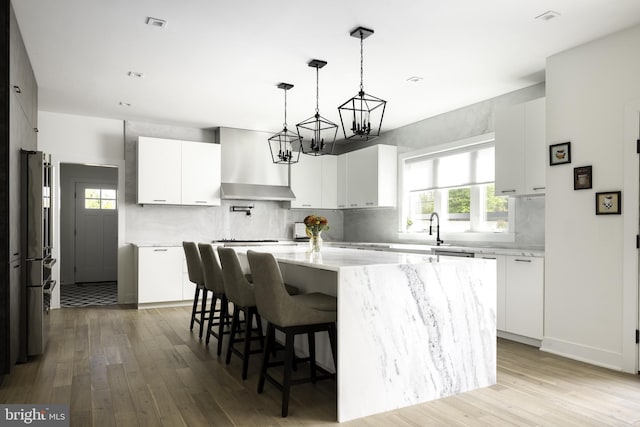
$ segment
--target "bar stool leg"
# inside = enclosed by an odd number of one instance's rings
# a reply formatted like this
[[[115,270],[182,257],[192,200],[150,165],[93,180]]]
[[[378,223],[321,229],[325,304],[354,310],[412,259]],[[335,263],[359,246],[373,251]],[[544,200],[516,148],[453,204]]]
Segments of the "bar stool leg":
[[[275,339],[275,328],[271,323],[267,322],[266,339],[266,343],[264,347],[263,359],[261,367],[257,391],[259,394],[263,392],[266,377],[266,373]]]
[[[310,372],[313,385],[316,383],[316,366],[315,343],[315,332],[308,332],[308,344],[309,350]]]
[[[221,301],[220,316],[218,328],[218,336],[217,355],[220,356],[222,351],[223,335],[225,325],[228,325],[228,301],[225,294],[223,295],[220,300]]]
[[[230,364],[232,352],[233,345],[235,338],[236,332],[239,326],[239,314],[240,310],[238,306],[234,306],[234,310],[231,327],[229,343],[228,344],[225,364]]]
[[[282,417],[287,417],[291,383],[292,367],[294,355],[294,334],[287,331],[285,341],[285,359],[282,394],[282,406],[281,413]]]
[[[196,285],[194,300],[193,305],[191,318],[190,325],[190,330],[193,330],[193,328],[196,316],[197,306],[199,298],[200,289],[201,288]]]
[[[250,348],[254,311],[250,308],[245,308],[245,332],[244,343],[243,360],[242,379],[246,380],[247,376],[249,359],[250,355]]]
[[[208,322],[206,330],[206,338],[205,342],[207,346],[208,345],[210,340],[211,333],[211,329],[213,325],[213,321],[215,316],[216,303],[217,299],[216,295],[213,292],[213,295],[210,308]]]
[[[206,315],[206,307],[208,291],[206,288],[203,288],[202,294],[203,298],[202,299],[200,315],[199,330],[199,338],[202,339],[203,334]]]

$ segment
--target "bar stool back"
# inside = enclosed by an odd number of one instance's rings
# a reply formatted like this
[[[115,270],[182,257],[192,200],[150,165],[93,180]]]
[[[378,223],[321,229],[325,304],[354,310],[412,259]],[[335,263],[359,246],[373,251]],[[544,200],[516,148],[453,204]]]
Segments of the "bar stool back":
[[[212,245],[208,243],[199,243],[198,246],[202,263],[205,288],[212,294],[212,298],[209,312],[206,339],[206,345],[208,345],[212,334],[218,340],[217,349],[217,356],[221,354],[222,349],[223,335],[229,333],[229,330],[225,331],[224,326],[230,326],[230,317],[228,307],[228,300],[225,291],[222,270]],[[217,306],[218,300],[220,304],[219,309]]]
[[[235,250],[231,248],[218,247],[217,249],[222,267],[222,273],[226,296],[234,305],[229,344],[227,348],[226,363],[230,363],[232,352],[243,359],[242,380],[247,378],[249,358],[251,354],[261,353],[264,346],[261,318],[258,314],[253,286],[243,272]],[[251,343],[254,339],[260,341],[260,349],[251,351]],[[240,312],[244,313],[244,329],[240,331]],[[243,351],[237,350],[233,345],[238,342],[244,343]],[[244,333],[244,338],[236,338],[237,333]],[[254,317],[256,321],[256,328],[252,327]]]

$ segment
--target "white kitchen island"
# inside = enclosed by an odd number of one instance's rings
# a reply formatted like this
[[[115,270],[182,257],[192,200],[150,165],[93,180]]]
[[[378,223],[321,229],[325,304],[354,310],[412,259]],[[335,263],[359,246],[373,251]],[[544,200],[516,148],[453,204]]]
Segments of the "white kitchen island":
[[[285,281],[307,291],[321,291],[338,297],[337,390],[337,415],[340,422],[416,404],[495,384],[496,380],[496,269],[494,260],[451,257],[325,247],[320,254],[309,254],[306,247],[294,246],[235,247],[243,260],[247,249],[273,253],[280,265]],[[319,362],[332,367],[328,345],[321,349],[323,341],[318,337]]]

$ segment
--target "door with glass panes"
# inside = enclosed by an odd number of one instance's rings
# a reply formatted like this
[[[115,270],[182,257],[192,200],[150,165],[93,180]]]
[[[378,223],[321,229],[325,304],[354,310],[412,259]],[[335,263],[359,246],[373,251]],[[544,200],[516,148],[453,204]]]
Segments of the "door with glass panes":
[[[76,183],[75,196],[75,283],[112,282],[117,281],[117,237],[118,233],[117,220],[117,191],[114,184],[104,183],[80,183]]]

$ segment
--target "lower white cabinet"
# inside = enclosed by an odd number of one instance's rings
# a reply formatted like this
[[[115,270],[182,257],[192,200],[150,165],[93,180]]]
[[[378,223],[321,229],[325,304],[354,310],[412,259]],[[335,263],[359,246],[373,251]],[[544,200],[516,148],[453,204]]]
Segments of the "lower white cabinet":
[[[142,304],[180,301],[193,298],[194,285],[188,286],[185,282],[185,267],[186,263],[183,248],[167,246],[168,247],[137,247],[137,269],[138,303]]]
[[[543,337],[543,325],[544,307],[543,303],[544,291],[544,258],[538,257],[503,255],[478,255],[478,257],[496,260],[497,272],[497,330],[541,341]]]

